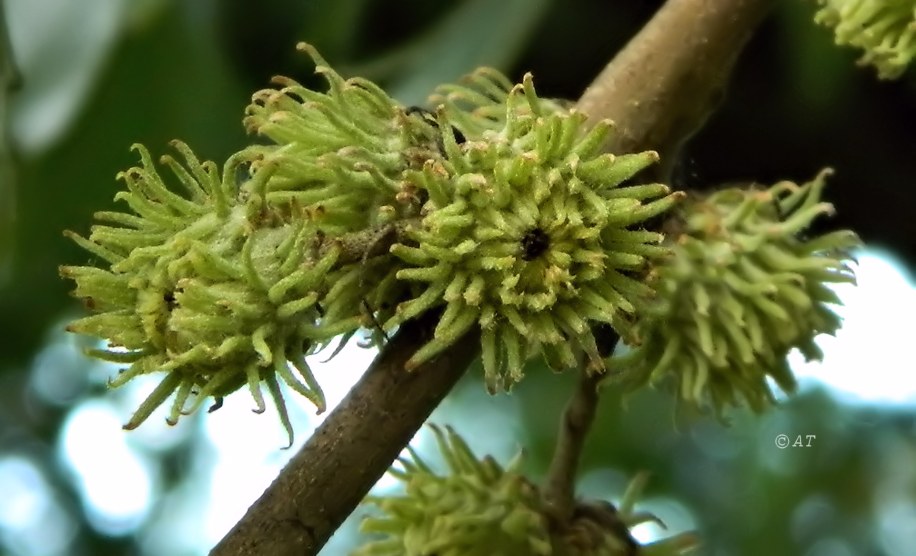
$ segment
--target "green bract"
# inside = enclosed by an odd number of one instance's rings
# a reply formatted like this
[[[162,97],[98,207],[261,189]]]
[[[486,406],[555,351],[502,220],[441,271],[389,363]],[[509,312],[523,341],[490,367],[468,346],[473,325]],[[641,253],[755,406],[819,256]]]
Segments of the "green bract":
[[[434,128],[419,116],[409,114],[375,84],[359,78],[345,80],[330,68],[325,60],[310,45],[300,44],[299,49],[308,53],[316,63],[316,73],[323,75],[330,86],[327,93],[312,91],[286,77],[275,77],[273,81],[281,87],[255,92],[243,122],[249,131],[270,139],[274,144],[266,146],[252,146],[247,151],[263,158],[253,167],[270,166],[274,168],[266,199],[272,204],[286,205],[293,204],[306,207],[324,234],[332,235],[363,230],[377,225],[415,216],[419,210],[419,200],[408,195],[413,191],[403,179],[406,169],[421,166],[424,161],[438,153],[435,149]]]
[[[841,321],[826,305],[840,302],[828,284],[854,282],[848,250],[860,244],[854,232],[843,230],[808,239],[803,232],[818,215],[833,213],[833,206],[819,201],[828,171],[802,186],[783,181],[765,190],[732,188],[688,199],[669,223],[672,255],[653,270],[655,288],[659,292],[658,303],[635,324],[633,349],[612,363],[631,387],[671,379],[681,398],[695,405],[711,405],[719,414],[724,407],[745,402],[758,412],[774,401],[766,377],[770,377],[786,392],[794,391],[795,381],[785,357],[795,347],[809,359],[819,359],[822,353],[813,341],[817,334],[835,332]]]
[[[399,243],[390,250],[408,267],[396,273],[399,279],[424,284],[413,299],[401,304],[386,326],[393,326],[437,306],[445,306],[433,339],[413,356],[407,366],[414,366],[441,352],[472,327],[480,325],[486,383],[492,392],[520,380],[526,360],[540,351],[554,370],[576,366],[578,352],[586,355],[592,371],[605,368],[590,327],[603,322],[625,331],[627,320],[652,292],[634,275],[642,271],[648,259],[662,254],[661,234],[639,229],[639,224],[669,209],[679,197],[662,184],[622,186],[624,182],[658,159],[655,152],[616,156],[600,152],[611,125],[607,120],[590,127],[584,114],[538,98],[529,75],[515,87],[490,69],[474,73],[464,85],[442,87],[433,101],[442,101],[438,114],[443,158],[427,160],[422,170],[409,172],[409,178],[430,197],[424,207],[422,225],[409,230],[410,243]]]
[[[342,79],[310,45],[302,43],[297,47],[316,62],[316,73],[323,75],[330,86],[327,93],[314,92],[286,77],[273,78],[280,88],[258,91],[247,108],[244,122],[248,130],[273,140],[272,145],[250,147],[245,151],[258,157],[252,168],[273,168],[266,195],[269,205],[302,207],[317,227],[318,241],[339,244],[346,264],[337,264],[325,278],[327,297],[320,302],[323,312],[315,337],[325,342],[342,333],[348,339],[361,326],[372,327],[374,343],[383,338],[378,324],[389,319],[405,288],[394,276],[398,268],[386,251],[392,237],[416,221],[423,201],[416,186],[407,178],[409,171],[422,167],[423,162],[438,155],[436,128],[418,115],[412,115],[371,82],[360,78]]]
[[[370,542],[354,552],[353,556],[512,556],[626,556],[635,553],[637,545],[627,529],[645,521],[658,521],[650,514],[635,512],[633,507],[646,481],[645,474],[633,480],[618,509],[605,502],[579,503],[569,523],[559,524],[552,521],[539,489],[518,472],[522,462],[520,454],[505,469],[488,456],[481,460],[473,454],[463,439],[449,428],[445,434],[438,427],[432,427],[449,472],[440,476],[408,446],[410,458],[398,458],[401,468],[389,471],[405,485],[404,496],[368,497],[364,502],[377,506],[383,515],[365,518],[361,526],[362,532],[379,534],[382,538]],[[640,554],[651,556],[672,556],[687,553],[698,544],[692,534],[686,533],[640,547]]]
[[[916,55],[916,0],[817,0],[822,7],[815,16],[815,21],[834,29],[837,44],[848,45],[863,49],[864,53],[858,63],[876,66],[880,78],[891,79],[899,77]]]

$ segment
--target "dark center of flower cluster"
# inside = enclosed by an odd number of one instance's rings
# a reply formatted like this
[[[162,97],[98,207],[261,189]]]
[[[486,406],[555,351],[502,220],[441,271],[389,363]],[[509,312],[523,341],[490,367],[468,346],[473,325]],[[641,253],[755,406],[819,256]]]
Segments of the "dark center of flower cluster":
[[[550,240],[548,235],[544,231],[539,228],[534,228],[527,231],[522,237],[520,242],[522,250],[522,259],[526,261],[530,261],[538,257],[548,249]]]

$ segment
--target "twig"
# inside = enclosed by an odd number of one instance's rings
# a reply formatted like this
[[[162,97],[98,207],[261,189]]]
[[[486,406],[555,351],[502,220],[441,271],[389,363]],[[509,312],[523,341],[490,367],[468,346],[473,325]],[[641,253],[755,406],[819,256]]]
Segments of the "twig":
[[[603,375],[582,370],[575,390],[564,411],[559,430],[557,442],[545,485],[544,500],[552,517],[560,524],[568,523],[572,517],[575,504],[574,495],[574,486],[580,458],[588,432],[594,419],[599,398],[597,385]]]
[[[355,262],[365,263],[369,258],[388,254],[390,247],[396,243],[410,244],[412,240],[407,235],[410,229],[419,226],[421,222],[421,218],[408,218],[395,222],[345,234],[323,242],[318,249],[318,260],[334,246],[339,247],[341,251],[334,267]]]
[[[586,90],[576,106],[593,121],[609,118],[615,121],[616,129],[605,148],[614,153],[634,152],[650,148],[660,152],[665,166],[661,174],[667,174],[682,143],[702,125],[722,98],[724,87],[740,51],[774,1],[770,0],[670,0],[606,67]],[[567,522],[573,515],[575,477],[582,448],[595,413],[598,397],[596,389],[599,378],[583,372],[576,390],[565,409],[553,458],[545,487],[545,500],[556,518]],[[602,352],[610,353],[619,338],[616,334],[599,335]]]

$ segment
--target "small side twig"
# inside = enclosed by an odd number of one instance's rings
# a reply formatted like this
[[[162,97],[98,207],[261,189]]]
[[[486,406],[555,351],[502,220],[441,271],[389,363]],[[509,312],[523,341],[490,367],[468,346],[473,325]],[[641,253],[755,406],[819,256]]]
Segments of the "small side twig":
[[[396,243],[411,244],[411,240],[407,235],[409,230],[420,225],[421,219],[417,217],[404,219],[391,223],[344,234],[322,242],[318,249],[318,259],[322,258],[331,248],[335,246],[341,249],[336,266],[357,262],[365,264],[368,259],[388,254],[390,247]]]
[[[567,523],[573,516],[575,505],[575,480],[581,455],[587,435],[594,419],[599,398],[598,385],[602,375],[582,370],[576,388],[563,413],[555,449],[544,488],[544,501],[552,517],[559,523]]]

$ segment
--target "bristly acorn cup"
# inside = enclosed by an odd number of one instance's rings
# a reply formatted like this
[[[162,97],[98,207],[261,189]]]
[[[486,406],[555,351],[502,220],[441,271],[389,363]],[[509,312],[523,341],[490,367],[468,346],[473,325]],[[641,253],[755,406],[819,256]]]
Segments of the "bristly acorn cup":
[[[76,281],[75,293],[96,315],[80,318],[67,329],[107,340],[108,348],[89,351],[97,357],[127,366],[109,384],[119,387],[140,374],[165,373],[165,377],[124,427],[129,429],[137,426],[171,395],[175,394],[167,420],[174,425],[180,415],[195,411],[207,397],[219,398],[247,384],[259,413],[265,409],[260,383],[265,382],[286,427],[290,428],[279,386],[279,378],[324,410],[324,397],[304,358],[313,345],[309,327],[319,318],[318,299],[324,273],[335,264],[340,249],[318,250],[312,240],[316,228],[301,211],[288,211],[266,204],[265,190],[271,169],[265,166],[260,173],[237,184],[245,156],[232,157],[221,174],[211,162],[200,163],[183,143],[174,144],[185,160],[184,166],[168,156],[162,159],[187,191],[186,197],[170,191],[156,169],[148,152],[138,145],[142,164],[120,175],[129,188],[115,197],[128,203],[134,213],[97,212],[96,219],[116,226],[94,225],[88,239],[68,233],[76,242],[111,265],[108,269],[85,266],[62,266],[61,274]]]
[[[479,460],[461,437],[449,427],[444,431],[431,425],[441,455],[448,468],[445,474],[437,474],[431,465],[408,446],[409,457],[401,457],[389,473],[404,484],[404,495],[370,496],[363,502],[379,509],[381,514],[365,517],[360,531],[379,536],[353,552],[351,556],[426,556],[432,554],[446,556],[627,556],[638,553],[648,556],[677,556],[689,553],[699,545],[693,533],[683,533],[640,546],[630,535],[629,529],[643,522],[662,523],[653,515],[633,510],[647,480],[647,475],[641,474],[632,481],[617,508],[603,501],[578,502],[571,523],[560,524],[553,521],[538,487],[521,473],[523,460],[521,452],[504,468],[490,456]]]
[[[815,22],[834,28],[836,44],[856,47],[865,51],[859,61],[860,65],[871,65],[877,68],[879,77],[883,79],[894,79],[902,75],[906,68],[916,56],[916,0],[817,0],[821,7],[815,15]]]
[[[766,379],[772,378],[782,390],[793,393],[796,383],[785,357],[796,347],[809,359],[820,359],[822,355],[814,340],[819,333],[834,334],[841,322],[828,305],[841,303],[830,285],[854,282],[850,251],[861,243],[855,234],[847,229],[809,238],[805,232],[817,216],[833,214],[833,206],[819,200],[829,171],[825,170],[810,182],[800,185],[785,181],[766,189],[728,188],[708,195],[696,194],[683,203],[666,224],[672,255],[656,264],[649,282],[660,292],[656,304],[641,315],[630,341],[631,350],[610,363],[623,374],[611,380],[635,388],[648,383],[670,382],[681,400],[696,406],[711,406],[720,416],[725,407],[745,404],[759,412],[775,401]]]
[[[537,96],[530,73],[515,87],[495,71],[483,69],[467,77],[462,84],[442,86],[432,100],[440,105],[438,113],[444,156],[428,160],[421,169],[408,172],[409,178],[430,195],[422,213],[422,225],[408,231],[409,242],[398,243],[390,249],[406,266],[396,274],[399,279],[423,284],[414,298],[400,304],[388,328],[438,306],[445,308],[432,340],[412,357],[407,366],[416,366],[444,350],[474,326],[480,326],[485,377],[490,392],[509,387],[522,378],[524,365],[532,357],[541,353],[553,369],[560,370],[576,366],[579,353],[585,354],[590,371],[601,372],[605,367],[591,330],[593,325],[606,322],[625,334],[630,320],[654,293],[639,278],[649,261],[667,252],[658,245],[663,235],[642,229],[639,225],[671,208],[682,195],[658,183],[632,185],[624,183],[658,159],[653,151],[617,156],[600,152],[612,124],[605,120],[590,128],[583,114]],[[453,128],[465,139],[458,145]]]
[[[174,143],[185,163],[168,156],[161,159],[184,194],[176,193],[157,170],[147,150],[137,145],[142,165],[119,175],[128,187],[115,198],[128,204],[132,213],[100,212],[95,217],[114,226],[94,226],[88,239],[68,233],[81,246],[110,265],[108,269],[85,266],[62,266],[61,274],[76,281],[76,294],[96,314],[76,321],[68,329],[107,340],[108,347],[90,354],[127,366],[110,384],[118,387],[139,374],[165,373],[165,378],[124,427],[135,428],[174,392],[175,396],[167,419],[171,423],[200,406],[207,397],[220,398],[247,384],[260,413],[265,407],[260,384],[265,382],[292,441],[292,433],[280,389],[279,379],[324,410],[324,398],[304,357],[340,334],[352,335],[367,320],[354,277],[370,276],[367,282],[382,293],[393,291],[394,271],[376,273],[377,261],[364,261],[365,243],[375,236],[372,229],[386,205],[409,215],[413,204],[399,201],[399,175],[411,162],[402,154],[420,143],[412,133],[429,129],[426,123],[407,118],[395,102],[377,88],[361,80],[342,81],[311,48],[305,47],[331,85],[328,94],[308,91],[287,80],[284,90],[257,92],[246,119],[248,127],[279,142],[272,146],[252,146],[231,157],[221,173],[213,162],[200,162],[185,144]]]

